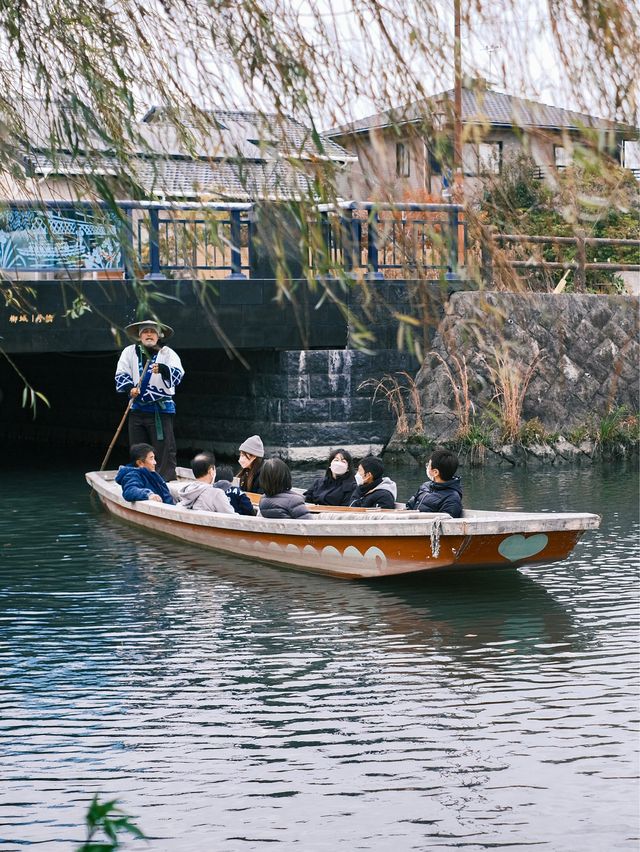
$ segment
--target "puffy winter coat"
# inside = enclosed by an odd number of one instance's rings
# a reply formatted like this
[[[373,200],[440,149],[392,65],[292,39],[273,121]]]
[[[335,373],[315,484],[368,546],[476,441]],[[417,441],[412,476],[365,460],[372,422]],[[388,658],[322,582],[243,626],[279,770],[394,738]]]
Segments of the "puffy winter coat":
[[[358,486],[353,491],[349,505],[353,506],[369,508],[394,509],[397,492],[397,487],[395,482],[388,477],[384,476],[369,484]]]
[[[196,480],[187,484],[180,489],[180,506],[188,509],[192,509],[231,514],[234,514],[234,510],[230,502],[224,492],[208,483]]]
[[[163,503],[173,505],[174,501],[164,480],[157,472],[130,464],[119,469],[115,481],[121,486],[124,499],[131,502],[147,500],[152,493],[161,497]]]
[[[417,492],[406,504],[406,509],[417,509],[423,512],[440,512],[447,513],[454,518],[462,518],[462,486],[460,477],[454,476],[451,480],[441,483],[428,480],[421,485]]]
[[[259,505],[261,515],[266,518],[293,519],[310,519],[314,517],[307,509],[303,497],[291,491],[287,491],[275,495],[271,497],[265,495],[261,497]]]
[[[307,502],[321,505],[348,506],[354,489],[356,484],[353,474],[345,474],[334,479],[331,472],[315,479],[311,487],[304,492],[304,498]]]

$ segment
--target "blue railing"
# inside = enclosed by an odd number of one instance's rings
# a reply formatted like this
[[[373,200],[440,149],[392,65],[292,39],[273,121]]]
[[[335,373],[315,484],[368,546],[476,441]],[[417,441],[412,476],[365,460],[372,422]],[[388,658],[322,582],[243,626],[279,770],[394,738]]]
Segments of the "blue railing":
[[[407,203],[399,204],[364,202],[346,202],[338,205],[339,221],[337,228],[329,219],[337,213],[336,208],[320,209],[321,225],[328,258],[334,263],[340,262],[346,271],[366,270],[368,278],[383,279],[385,270],[401,270],[424,276],[431,271],[444,272],[455,275],[459,267],[467,264],[467,226],[461,205],[426,203]]]
[[[135,258],[140,269],[145,271],[148,278],[166,277],[166,273],[185,272],[190,274],[202,271],[214,272],[227,272],[227,278],[245,279],[251,267],[251,222],[248,216],[252,205],[245,204],[232,206],[204,205],[176,207],[156,206],[148,208],[148,216],[138,217],[133,240]],[[210,210],[209,217],[179,215],[190,211],[195,214]]]
[[[27,276],[32,273],[65,273],[76,277],[95,272],[99,277],[152,278],[195,276],[206,273],[219,277],[242,279],[249,277],[259,254],[268,254],[271,248],[260,231],[260,213],[249,203],[192,203],[118,202],[117,207],[103,202],[47,202],[11,201],[0,205],[0,271]],[[378,204],[367,202],[349,202],[320,206],[300,230],[307,229],[308,257],[290,259],[324,275],[362,272],[377,280],[400,269],[425,277],[435,272],[455,273],[466,260],[467,233],[461,206],[441,204]]]

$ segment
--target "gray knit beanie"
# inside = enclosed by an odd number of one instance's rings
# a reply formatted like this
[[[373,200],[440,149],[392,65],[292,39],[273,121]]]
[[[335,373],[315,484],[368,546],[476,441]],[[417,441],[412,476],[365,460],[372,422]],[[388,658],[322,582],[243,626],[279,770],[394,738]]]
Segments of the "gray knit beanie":
[[[261,438],[257,435],[253,435],[245,440],[240,446],[239,450],[251,455],[261,458],[264,458],[264,446]]]

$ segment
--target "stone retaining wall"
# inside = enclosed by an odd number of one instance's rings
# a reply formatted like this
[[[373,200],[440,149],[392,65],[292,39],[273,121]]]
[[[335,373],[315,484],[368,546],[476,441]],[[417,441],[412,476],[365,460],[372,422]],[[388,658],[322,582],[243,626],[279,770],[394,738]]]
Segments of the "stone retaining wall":
[[[628,296],[580,295],[490,292],[465,292],[453,295],[434,339],[432,349],[418,373],[416,383],[422,404],[421,413],[425,424],[424,439],[439,443],[455,440],[459,424],[452,384],[440,356],[452,371],[455,380],[460,381],[453,356],[466,371],[472,410],[477,420],[489,410],[496,391],[489,370],[497,352],[504,353],[514,368],[524,371],[539,357],[523,402],[522,421],[538,419],[546,431],[567,437],[573,429],[604,417],[613,408],[625,405],[631,414],[639,411],[639,392],[638,299]],[[549,456],[550,448],[535,450],[531,446],[526,452],[529,457]],[[405,442],[396,433],[389,448],[397,448]],[[585,453],[578,449],[577,457]]]
[[[547,444],[533,444],[526,446],[519,444],[497,444],[492,447],[479,446],[460,449],[455,442],[448,442],[458,453],[463,466],[489,466],[506,468],[516,466],[536,467],[544,465],[582,465],[634,457],[638,455],[639,448],[637,443],[632,445],[616,442],[603,446],[592,440],[585,440],[575,445],[561,437],[554,442]],[[431,445],[424,442],[414,443],[394,440],[388,444],[385,453],[385,459],[393,463],[413,466],[418,465],[422,466],[428,459]]]

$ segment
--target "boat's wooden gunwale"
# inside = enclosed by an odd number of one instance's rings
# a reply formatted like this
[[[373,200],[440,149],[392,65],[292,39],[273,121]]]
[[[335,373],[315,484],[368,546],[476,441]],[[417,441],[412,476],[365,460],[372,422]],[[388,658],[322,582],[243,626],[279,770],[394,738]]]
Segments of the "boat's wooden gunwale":
[[[393,513],[364,516],[326,519],[321,515],[311,520],[282,520],[215,513],[187,509],[148,501],[131,503],[122,498],[119,486],[100,474],[88,473],[87,480],[97,491],[111,501],[145,515],[161,516],[191,524],[215,528],[240,530],[255,533],[319,538],[336,535],[365,537],[396,536],[406,537],[430,535],[435,521],[439,521],[441,536],[495,535],[530,532],[548,532],[593,529],[599,526],[599,516],[585,513],[484,513],[484,517],[453,519],[444,514],[409,513],[405,514]]]

